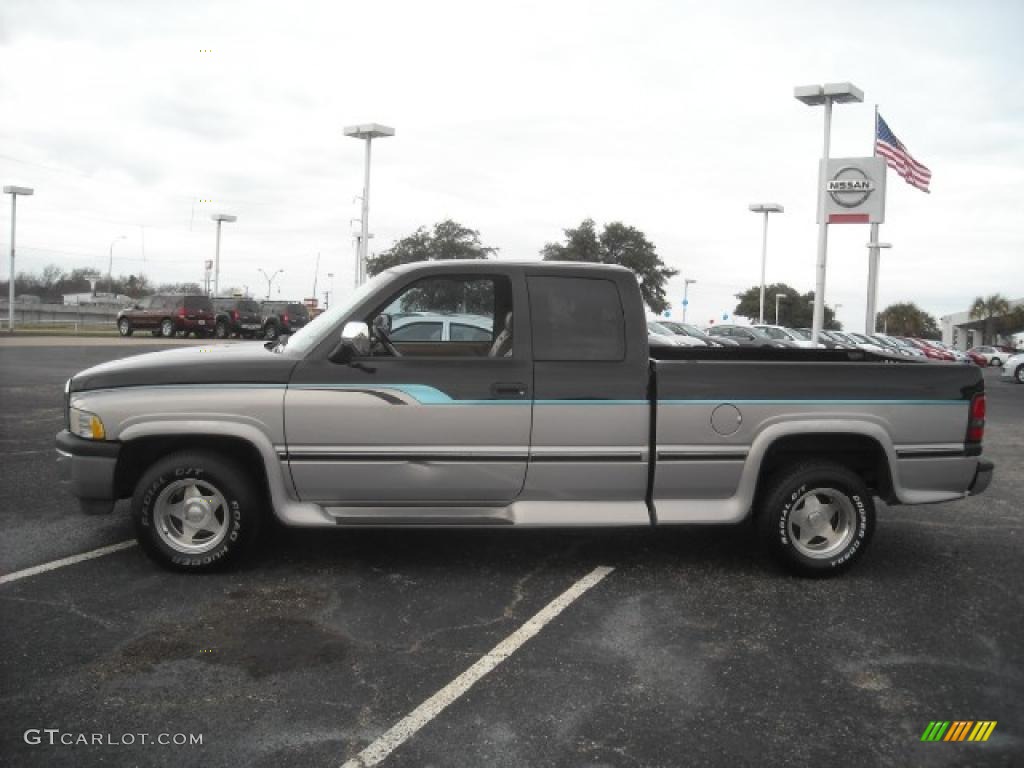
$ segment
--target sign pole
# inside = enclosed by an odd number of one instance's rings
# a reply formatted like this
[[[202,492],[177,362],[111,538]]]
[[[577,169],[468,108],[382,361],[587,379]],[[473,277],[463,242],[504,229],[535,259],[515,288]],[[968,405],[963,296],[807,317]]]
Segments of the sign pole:
[[[819,176],[818,207],[820,217],[817,256],[815,297],[812,327],[812,342],[817,344],[824,324],[824,304],[826,277],[827,243],[828,235],[828,218],[825,213],[825,181],[830,150],[830,134],[832,111],[832,98],[826,95],[824,103],[825,115],[824,126],[824,144],[823,159]]]

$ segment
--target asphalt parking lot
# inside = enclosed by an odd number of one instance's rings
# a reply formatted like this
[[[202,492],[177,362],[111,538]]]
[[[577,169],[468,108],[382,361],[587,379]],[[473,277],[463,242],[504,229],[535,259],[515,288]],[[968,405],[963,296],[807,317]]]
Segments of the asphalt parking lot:
[[[984,454],[996,462],[996,477],[984,496],[929,507],[883,508],[871,550],[857,568],[838,580],[810,581],[788,576],[760,551],[746,527],[587,532],[491,531],[276,531],[261,558],[239,570],[208,576],[170,574],[153,565],[134,547],[2,584],[0,765],[341,766],[471,667],[543,608],[600,566],[613,569],[386,757],[383,766],[1020,765],[1024,762],[1024,582],[1020,567],[1024,526],[1024,388],[999,381],[997,370],[987,370],[989,417]],[[0,345],[0,532],[0,575],[132,539],[123,507],[107,518],[84,517],[58,481],[51,442],[61,425],[61,389],[68,375],[95,363],[157,347],[114,339],[102,344]],[[921,743],[921,734],[933,720],[996,720],[999,724],[985,743]],[[114,744],[26,744],[26,730],[102,735]],[[122,744],[125,734],[202,734],[202,745]]]

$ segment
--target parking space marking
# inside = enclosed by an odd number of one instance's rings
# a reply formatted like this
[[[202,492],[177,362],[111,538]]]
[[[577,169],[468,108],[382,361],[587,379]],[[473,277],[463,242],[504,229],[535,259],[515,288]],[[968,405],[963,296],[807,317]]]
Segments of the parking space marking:
[[[0,576],[0,585],[12,582],[50,571],[107,555],[135,546],[136,540],[128,540],[96,549],[85,553],[71,556]]]
[[[476,683],[510,656],[571,604],[613,571],[613,567],[599,566],[571,586],[548,604],[469,668],[403,718],[357,755],[343,764],[342,768],[370,768],[382,762],[388,755],[422,728]]]

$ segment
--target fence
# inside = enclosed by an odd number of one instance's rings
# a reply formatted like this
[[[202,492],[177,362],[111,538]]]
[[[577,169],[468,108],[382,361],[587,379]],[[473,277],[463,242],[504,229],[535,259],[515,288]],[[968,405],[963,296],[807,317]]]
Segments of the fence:
[[[15,312],[15,330],[65,330],[77,333],[88,331],[114,331],[117,309],[112,307],[81,305],[43,304],[20,304],[16,302],[14,306]],[[9,306],[7,302],[1,302],[0,307],[0,325],[4,330],[8,330]]]

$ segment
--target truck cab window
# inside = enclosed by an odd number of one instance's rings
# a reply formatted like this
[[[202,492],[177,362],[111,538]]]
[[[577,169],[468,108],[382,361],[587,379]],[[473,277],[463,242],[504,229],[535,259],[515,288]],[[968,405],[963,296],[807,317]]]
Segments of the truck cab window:
[[[625,359],[625,322],[621,299],[617,286],[611,280],[587,278],[535,276],[528,278],[533,334],[534,359],[538,361],[620,361]]]
[[[406,287],[369,319],[376,343],[373,354],[385,356],[396,351],[403,357],[482,357],[511,356],[511,321],[513,313],[511,284],[507,277],[469,275],[426,278]],[[498,338],[509,342],[496,346]]]

